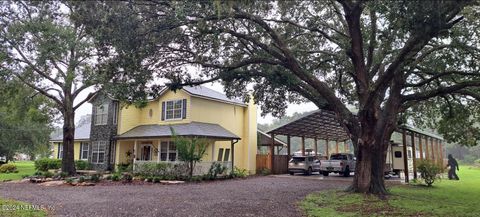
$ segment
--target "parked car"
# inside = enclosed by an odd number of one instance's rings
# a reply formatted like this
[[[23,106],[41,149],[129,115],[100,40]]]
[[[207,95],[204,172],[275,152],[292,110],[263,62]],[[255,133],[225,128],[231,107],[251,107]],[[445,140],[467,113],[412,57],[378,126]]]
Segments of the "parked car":
[[[6,163],[6,157],[4,156],[0,156],[0,165]]]
[[[306,175],[310,175],[314,172],[319,172],[320,170],[320,160],[317,158],[313,156],[295,156],[290,159],[288,166],[288,171],[290,175],[294,175],[296,173],[303,173]]]
[[[345,153],[337,153],[331,155],[329,160],[322,160],[320,163],[320,174],[321,172],[324,176],[328,176],[331,172],[341,174],[346,177],[350,176],[351,171],[355,171],[355,164],[356,164],[354,155],[353,154]]]

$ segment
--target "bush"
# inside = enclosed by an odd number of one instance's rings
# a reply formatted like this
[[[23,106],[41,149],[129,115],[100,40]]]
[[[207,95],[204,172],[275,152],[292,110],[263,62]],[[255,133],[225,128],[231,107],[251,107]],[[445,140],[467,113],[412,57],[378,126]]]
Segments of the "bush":
[[[86,181],[86,178],[84,176],[80,176],[78,179],[78,183],[82,183]]]
[[[153,176],[162,176],[168,174],[171,168],[172,168],[172,164],[163,162],[158,163],[152,162],[147,163],[137,164],[135,170],[134,174],[137,176],[142,176],[146,177]]]
[[[154,183],[159,183],[160,181],[160,177],[154,177],[153,180]]]
[[[125,182],[132,182],[133,178],[133,176],[129,173],[123,173],[122,176],[122,180]]]
[[[237,167],[234,167],[234,168],[231,173],[231,177],[234,178],[243,178],[248,176],[248,171],[245,169],[241,169]]]
[[[101,181],[100,180],[100,175],[98,174],[93,174],[90,178],[91,181],[96,183],[97,182]]]
[[[91,164],[89,162],[82,160],[78,160],[76,161],[75,162],[75,166],[77,170],[86,170],[91,169]]]
[[[4,164],[0,166],[0,173],[12,173],[16,171],[18,172],[16,166],[12,164]]]
[[[75,179],[71,177],[66,179],[65,178],[65,182],[68,184],[72,184],[74,180]]]
[[[480,165],[480,159],[476,159],[478,160],[475,160],[475,164]]]
[[[257,172],[258,174],[266,176],[266,175],[270,175],[271,173],[270,169],[266,168],[263,168],[258,171]]]
[[[46,171],[42,173],[42,177],[43,176],[46,178],[52,178],[54,175],[54,173],[47,171]]]
[[[116,173],[112,175],[111,178],[112,181],[119,181],[120,179],[120,175]]]
[[[117,164],[117,172],[119,173],[128,172],[132,172],[133,167],[132,164],[128,163],[119,163],[121,164]]]
[[[47,171],[50,169],[60,169],[61,167],[61,159],[57,159],[41,158],[43,159],[36,160],[34,164],[35,165],[35,169],[39,171]]]
[[[418,162],[417,167],[417,171],[421,173],[421,177],[424,181],[427,186],[432,186],[432,185],[436,180],[440,179],[441,168],[434,162],[429,160],[422,160]]]
[[[216,162],[213,162],[211,166],[207,174],[206,173],[206,178],[211,180],[216,179],[219,174],[223,174],[227,169],[228,168],[224,166],[220,163]]]

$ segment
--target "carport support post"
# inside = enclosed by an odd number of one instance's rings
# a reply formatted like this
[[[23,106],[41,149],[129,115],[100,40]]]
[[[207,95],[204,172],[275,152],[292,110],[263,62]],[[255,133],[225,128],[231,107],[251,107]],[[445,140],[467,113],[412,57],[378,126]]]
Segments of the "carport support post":
[[[403,152],[404,168],[405,178],[405,182],[408,183],[409,181],[408,165],[407,156],[407,148],[406,135],[406,131],[404,128],[402,134]]]
[[[305,156],[305,138],[306,137],[302,136],[301,141],[301,148],[302,156]]]
[[[434,139],[432,136],[431,141],[431,149],[432,157],[432,161],[435,162],[435,152],[434,143]]]
[[[291,156],[291,144],[290,135],[287,135],[287,153],[289,159]]]
[[[273,132],[271,135],[270,153],[270,167],[271,167],[270,169],[272,173],[274,173],[274,169],[273,171],[274,165],[274,147],[275,141],[274,136],[275,136]]]
[[[326,141],[326,154],[328,160],[329,158],[329,140],[328,139],[324,140]]]
[[[318,149],[317,147],[318,143],[317,145],[317,139],[315,136],[314,141],[314,152],[315,152],[314,156],[317,156]]]
[[[416,153],[415,138],[415,134],[412,130],[411,133],[411,139],[413,154],[413,175],[414,179],[417,179],[416,161]]]
[[[337,139],[336,142],[336,153],[339,153],[339,143]]]
[[[424,157],[423,156],[422,140],[422,136],[420,133],[419,135],[419,148],[420,156],[420,160],[423,160]]]
[[[425,136],[425,149],[426,147],[425,153],[426,151],[425,156],[426,160],[429,160],[430,159],[429,152],[429,143],[428,145],[429,141],[428,143],[429,137],[427,136]]]
[[[135,165],[137,157],[137,148],[138,150],[137,146],[138,142],[137,144],[137,140],[134,140],[134,144],[133,157],[133,170],[135,170]]]

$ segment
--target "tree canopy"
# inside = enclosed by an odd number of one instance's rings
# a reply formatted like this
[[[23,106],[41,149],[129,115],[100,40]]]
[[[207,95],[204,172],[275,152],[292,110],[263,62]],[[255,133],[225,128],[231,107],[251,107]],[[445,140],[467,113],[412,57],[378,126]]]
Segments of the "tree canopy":
[[[410,116],[424,124],[432,124],[448,129],[452,121],[464,122],[477,117],[472,115],[462,119],[452,118],[446,110],[478,105],[480,80],[478,69],[479,41],[478,2],[466,0],[458,1],[429,0],[389,1],[340,0],[322,1],[222,1],[214,0],[200,2],[182,1],[166,1],[116,4],[102,3],[81,7],[84,15],[81,19],[89,26],[88,30],[101,40],[100,47],[109,50],[119,59],[111,70],[115,71],[115,81],[132,81],[130,87],[141,92],[147,91],[144,87],[157,77],[170,79],[169,87],[175,90],[185,85],[195,85],[218,80],[222,82],[228,95],[248,98],[248,91],[252,90],[255,102],[260,105],[264,113],[271,113],[275,116],[282,116],[288,103],[311,101],[320,108],[332,110],[350,134],[358,160],[352,190],[373,193],[386,193],[383,182],[383,165],[385,161],[385,152],[391,135],[400,123]],[[348,109],[349,104],[359,109],[355,115]],[[125,99],[133,99],[140,94],[127,93]],[[464,125],[475,132],[477,125]],[[158,86],[150,85],[152,93],[158,90]],[[452,140],[462,139],[451,135]]]
[[[6,156],[8,160],[13,160],[15,153],[24,153],[34,157],[38,154],[49,154],[43,152],[50,149],[48,141],[52,126],[51,124],[55,113],[51,102],[43,96],[39,95],[21,83],[0,72],[0,106],[0,156]]]
[[[64,155],[62,159],[62,170],[71,174],[75,174],[73,151],[74,127],[74,119],[75,111],[92,97],[93,93],[84,98],[80,97],[82,93],[90,87],[102,84],[106,74],[97,66],[110,58],[98,55],[99,51],[95,48],[95,40],[86,33],[85,26],[73,19],[77,16],[71,2],[53,1],[42,1],[38,2],[24,1],[2,1],[0,5],[0,29],[1,68],[9,73],[40,94],[50,99],[63,117]]]

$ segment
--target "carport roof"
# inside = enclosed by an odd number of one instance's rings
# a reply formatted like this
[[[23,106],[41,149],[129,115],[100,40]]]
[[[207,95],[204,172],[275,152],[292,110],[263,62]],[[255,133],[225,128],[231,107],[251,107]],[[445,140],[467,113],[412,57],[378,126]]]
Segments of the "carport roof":
[[[340,123],[336,117],[335,113],[330,111],[324,110],[315,110],[300,117],[290,122],[280,126],[268,132],[269,134],[284,135],[294,136],[301,137],[322,139],[327,140],[332,140],[343,141],[349,139],[349,137],[344,127]]]
[[[231,140],[240,139],[240,137],[229,131],[221,126],[217,124],[198,122],[193,122],[189,123],[182,124],[162,125],[141,125],[134,128],[116,137],[118,139],[136,139],[149,138],[168,137],[172,136],[171,128],[174,130],[176,135],[181,136],[196,136],[200,137],[213,138],[221,140]]]

